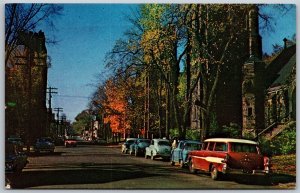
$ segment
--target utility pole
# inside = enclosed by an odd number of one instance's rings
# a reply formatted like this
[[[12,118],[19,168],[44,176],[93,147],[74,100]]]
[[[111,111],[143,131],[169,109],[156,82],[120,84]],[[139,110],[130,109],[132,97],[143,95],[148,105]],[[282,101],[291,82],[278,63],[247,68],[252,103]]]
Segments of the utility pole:
[[[53,91],[58,89],[56,88],[50,87],[48,88],[47,89],[47,93],[49,94],[48,99],[48,104],[47,119],[47,124],[46,128],[48,132],[49,135],[51,132],[52,115],[52,106],[51,104],[52,94],[57,94],[57,91]]]
[[[57,88],[51,87],[47,88],[47,90],[50,90],[46,92],[49,94],[48,101],[49,106],[48,107],[51,113],[52,111],[51,104],[52,94],[56,94],[59,92],[53,90],[57,90]]]
[[[58,136],[59,132],[59,113],[63,111],[63,108],[54,108],[54,111],[58,112],[57,113],[57,133],[56,133]]]

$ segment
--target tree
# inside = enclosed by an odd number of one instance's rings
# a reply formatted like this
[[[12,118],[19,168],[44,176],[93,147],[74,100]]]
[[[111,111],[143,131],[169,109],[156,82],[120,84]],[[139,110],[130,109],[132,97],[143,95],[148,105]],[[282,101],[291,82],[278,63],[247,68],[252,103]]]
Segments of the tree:
[[[16,50],[18,43],[18,37],[20,32],[24,32],[35,31],[40,24],[46,21],[48,25],[54,27],[54,24],[52,20],[54,17],[61,14],[63,10],[63,6],[56,4],[6,4],[5,7],[5,65],[7,65],[10,57]],[[48,42],[55,42],[55,40],[49,38]]]

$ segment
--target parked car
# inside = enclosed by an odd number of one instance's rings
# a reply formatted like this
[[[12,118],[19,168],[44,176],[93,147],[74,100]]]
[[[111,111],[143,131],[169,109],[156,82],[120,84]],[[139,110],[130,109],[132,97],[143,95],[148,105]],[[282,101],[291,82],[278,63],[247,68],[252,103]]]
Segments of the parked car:
[[[55,145],[57,146],[64,145],[64,138],[60,136],[56,137],[55,136],[54,140],[53,140]]]
[[[122,144],[121,148],[121,152],[126,154],[127,153],[129,152],[130,145],[134,143],[137,139],[138,138],[127,138],[123,144]]]
[[[108,142],[104,139],[100,138],[95,138],[97,139],[92,140],[92,144],[99,145],[105,144]]]
[[[145,151],[146,147],[148,147],[150,144],[150,139],[137,139],[134,143],[130,145],[129,155],[130,153],[130,155],[134,154],[136,156],[141,155],[145,155]]]
[[[145,152],[145,156],[146,160],[149,156],[153,160],[158,157],[160,157],[164,159],[165,160],[170,159],[171,152],[171,148],[169,140],[165,139],[152,139],[149,147],[146,147]]]
[[[49,137],[44,137],[37,139],[35,144],[34,146],[34,150],[37,154],[38,153],[42,151],[47,151],[53,153],[55,148],[55,146],[53,140]]]
[[[67,147],[76,147],[77,146],[77,142],[76,138],[68,136],[68,138],[67,136],[64,142],[64,146]]]
[[[17,145],[17,147],[19,151],[23,151],[24,144],[23,140],[19,137],[9,137],[7,140],[7,141]]]
[[[17,145],[13,143],[8,141],[5,145],[5,172],[6,174],[10,173],[21,172],[28,162],[27,158],[28,158],[26,154],[17,147]]]
[[[220,176],[220,174],[226,174],[226,175],[235,173],[236,174],[266,174],[270,173],[270,166],[271,168],[270,159],[267,157],[262,155],[259,147],[257,142],[249,140],[242,139],[222,138],[213,138],[205,140],[201,150],[196,150],[189,152],[188,158],[189,162],[189,166],[190,172],[194,172],[200,170],[210,172],[212,179],[217,180]]]
[[[187,165],[188,163],[188,153],[193,150],[200,150],[201,148],[201,144],[203,144],[199,141],[193,140],[183,140],[179,142],[177,147],[173,150],[171,152],[171,165],[175,165],[175,164],[177,161],[180,165],[180,167],[183,167]]]

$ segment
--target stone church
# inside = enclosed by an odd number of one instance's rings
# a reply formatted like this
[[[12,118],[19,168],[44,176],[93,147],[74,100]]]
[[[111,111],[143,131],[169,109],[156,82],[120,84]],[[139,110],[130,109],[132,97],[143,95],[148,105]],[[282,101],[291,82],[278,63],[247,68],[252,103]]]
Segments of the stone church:
[[[218,127],[228,126],[233,122],[241,128],[241,137],[252,138],[256,138],[268,130],[275,128],[278,124],[282,124],[296,119],[296,46],[290,41],[285,39],[285,44],[284,48],[281,52],[271,63],[267,64],[262,61],[262,49],[261,36],[259,35],[258,14],[258,7],[251,9],[248,16],[248,34],[239,38],[248,42],[240,52],[239,60],[233,61],[232,65],[236,65],[234,72],[224,72],[228,76],[234,77],[230,83],[224,86],[222,85],[216,95],[216,116]],[[201,130],[201,109],[195,102],[191,111],[191,129]],[[196,102],[201,89],[201,81],[197,87],[193,97]]]

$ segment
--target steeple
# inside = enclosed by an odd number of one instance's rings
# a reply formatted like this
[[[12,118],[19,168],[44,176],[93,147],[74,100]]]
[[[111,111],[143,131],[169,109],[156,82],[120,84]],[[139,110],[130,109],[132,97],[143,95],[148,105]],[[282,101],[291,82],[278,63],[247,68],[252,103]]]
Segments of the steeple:
[[[249,22],[248,20],[249,27],[249,53],[250,59],[254,59],[254,58],[262,60],[262,44],[261,37],[259,34],[259,27],[258,12],[258,8],[256,5],[252,5],[250,10],[249,13]]]
[[[258,14],[258,9],[256,5],[252,5],[249,14],[249,18],[248,22],[249,26],[249,59],[243,64],[242,71],[242,133],[243,137],[252,139],[256,138],[258,133],[264,128],[264,66],[265,66],[261,59],[262,59],[261,36],[259,35]]]

